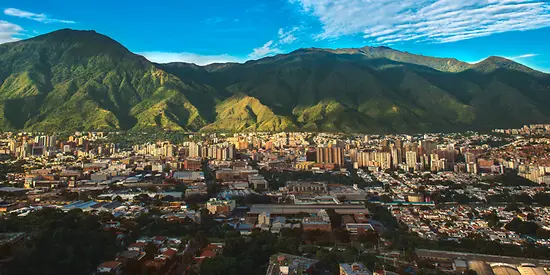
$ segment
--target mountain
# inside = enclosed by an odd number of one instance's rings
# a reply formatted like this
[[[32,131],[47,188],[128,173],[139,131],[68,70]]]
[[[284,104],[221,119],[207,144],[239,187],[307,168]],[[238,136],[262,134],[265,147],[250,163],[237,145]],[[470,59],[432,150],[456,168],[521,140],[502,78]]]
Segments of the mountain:
[[[2,130],[14,130],[23,129],[44,131],[53,130],[101,130],[158,127],[177,130],[199,129],[207,124],[197,108],[188,98],[204,94],[203,87],[185,85],[180,79],[159,69],[144,58],[134,54],[112,39],[91,31],[60,30],[55,32],[19,42],[0,45],[0,125]]]
[[[162,129],[192,131],[271,131],[294,130],[360,132],[366,133],[483,130],[504,127],[515,127],[528,123],[550,122],[550,76],[504,58],[491,57],[475,65],[453,59],[429,57],[402,52],[385,47],[368,47],[353,49],[301,49],[291,53],[243,63],[212,64],[205,66],[183,63],[156,64],[130,52],[116,41],[92,31],[76,31],[66,29],[22,41],[0,45],[0,129],[45,131],[74,130]]]

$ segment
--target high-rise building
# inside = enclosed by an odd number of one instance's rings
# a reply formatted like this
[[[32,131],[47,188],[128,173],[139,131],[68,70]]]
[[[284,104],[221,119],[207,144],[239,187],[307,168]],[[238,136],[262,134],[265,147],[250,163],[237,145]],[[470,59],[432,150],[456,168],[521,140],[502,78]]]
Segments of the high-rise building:
[[[392,169],[391,168],[391,154],[388,152],[375,152],[375,161],[382,170]]]
[[[317,163],[328,164],[337,164],[341,166],[343,166],[344,162],[344,156],[343,149],[339,147],[317,147],[316,150],[316,161]]]
[[[316,150],[312,148],[308,148],[305,155],[306,155],[306,161],[316,161],[317,159],[317,154]]]
[[[426,140],[422,140],[420,143],[419,150],[420,150],[422,154],[426,154],[429,155],[433,153],[433,151],[437,149],[437,143],[432,141]]]
[[[416,170],[417,164],[418,163],[417,156],[417,152],[415,151],[407,151],[406,154],[406,163],[409,169],[411,169]]]
[[[201,153],[201,146],[196,143],[192,142],[189,145],[189,157],[193,158],[197,158],[202,156]]]
[[[398,165],[402,162],[401,161],[398,153],[398,149],[392,144],[390,147],[390,151],[392,160],[392,165],[394,168],[399,166]]]

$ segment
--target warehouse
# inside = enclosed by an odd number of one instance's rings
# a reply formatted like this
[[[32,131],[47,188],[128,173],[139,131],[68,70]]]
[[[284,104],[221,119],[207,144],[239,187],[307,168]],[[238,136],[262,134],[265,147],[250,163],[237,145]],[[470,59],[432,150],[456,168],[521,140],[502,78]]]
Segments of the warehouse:
[[[269,213],[273,216],[282,215],[296,215],[301,213],[314,214],[318,213],[322,209],[334,209],[336,213],[341,214],[367,213],[368,211],[364,205],[344,205],[322,204],[303,205],[291,204],[254,204],[251,208],[248,214],[252,216],[255,216],[262,213]]]

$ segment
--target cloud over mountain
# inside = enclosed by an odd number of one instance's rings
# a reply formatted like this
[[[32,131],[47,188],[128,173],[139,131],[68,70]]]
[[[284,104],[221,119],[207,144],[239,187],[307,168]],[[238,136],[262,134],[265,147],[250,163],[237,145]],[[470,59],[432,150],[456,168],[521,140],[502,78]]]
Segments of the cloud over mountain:
[[[372,1],[368,0],[288,0],[302,7],[303,12],[316,16],[323,25],[323,31],[317,37],[321,39],[332,38],[347,35],[355,35],[360,34],[373,43],[378,44],[389,44],[408,41],[417,41],[441,43],[451,42],[511,31],[522,31],[541,28],[550,26],[550,5],[547,1],[537,0],[405,0],[401,1],[387,0]]]

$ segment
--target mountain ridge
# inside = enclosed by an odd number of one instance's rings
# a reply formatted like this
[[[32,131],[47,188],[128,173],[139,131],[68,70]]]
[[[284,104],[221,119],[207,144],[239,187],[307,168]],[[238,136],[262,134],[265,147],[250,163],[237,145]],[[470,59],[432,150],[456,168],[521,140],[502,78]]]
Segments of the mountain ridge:
[[[450,58],[427,57],[399,51],[386,47],[366,47],[351,49],[329,49],[307,48],[243,63],[217,63],[204,66],[181,62],[158,64],[131,52],[119,42],[94,31],[78,31],[64,29],[25,40],[0,45],[0,130],[127,130],[159,129],[185,131],[270,131],[297,130],[382,133],[396,132],[448,131],[486,129],[550,121],[550,75],[532,69],[511,60],[499,57],[490,57],[474,65]]]

